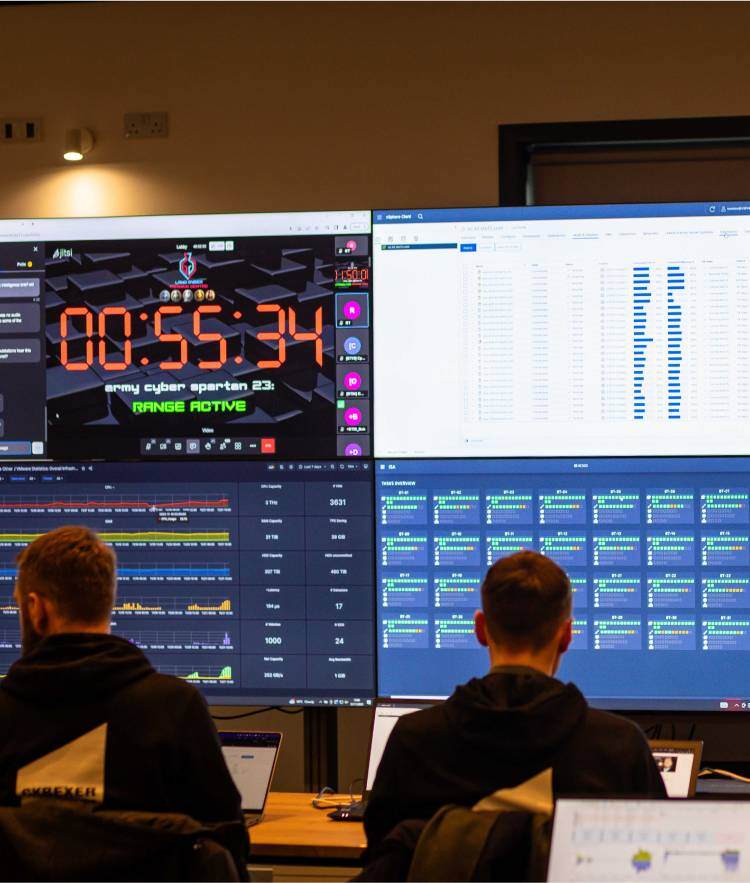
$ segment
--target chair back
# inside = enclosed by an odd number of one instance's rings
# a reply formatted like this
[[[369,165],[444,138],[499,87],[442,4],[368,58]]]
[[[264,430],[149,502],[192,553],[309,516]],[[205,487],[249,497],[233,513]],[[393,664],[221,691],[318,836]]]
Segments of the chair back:
[[[34,797],[15,807],[0,807],[0,877],[5,880],[69,881],[199,881],[203,882],[248,880],[245,863],[236,857],[246,854],[239,839],[248,837],[241,822],[216,825],[205,825],[183,814],[108,810],[89,802]]]

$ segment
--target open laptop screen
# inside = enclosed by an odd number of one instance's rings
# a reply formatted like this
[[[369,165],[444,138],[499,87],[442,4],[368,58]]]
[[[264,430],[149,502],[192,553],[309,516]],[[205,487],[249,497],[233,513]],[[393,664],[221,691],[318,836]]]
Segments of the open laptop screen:
[[[750,803],[734,801],[685,801],[606,799],[559,799],[556,807],[547,880],[565,882],[646,879],[650,881],[722,880],[750,881]]]
[[[379,765],[389,737],[399,717],[429,707],[429,704],[404,704],[378,703],[375,708],[365,789],[367,794],[371,791]]]
[[[695,792],[697,777],[702,753],[702,742],[698,741],[681,742],[677,741],[650,741],[650,746],[654,759],[661,774],[669,798],[685,798],[693,796]]]
[[[246,732],[223,732],[219,734],[226,763],[235,784],[241,796],[243,812],[262,813],[270,787],[281,741],[282,735],[276,732]]]

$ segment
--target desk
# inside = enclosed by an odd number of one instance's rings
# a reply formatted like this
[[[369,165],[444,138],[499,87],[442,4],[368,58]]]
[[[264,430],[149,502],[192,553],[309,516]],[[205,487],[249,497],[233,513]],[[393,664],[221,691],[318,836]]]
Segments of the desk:
[[[273,865],[275,881],[306,880],[344,880],[356,875],[361,867],[360,856],[366,844],[363,824],[354,822],[334,822],[327,817],[328,810],[319,810],[312,807],[313,794],[294,792],[273,792],[269,795],[263,822],[250,828],[251,852],[251,865]],[[342,798],[342,803],[349,799],[348,795]]]

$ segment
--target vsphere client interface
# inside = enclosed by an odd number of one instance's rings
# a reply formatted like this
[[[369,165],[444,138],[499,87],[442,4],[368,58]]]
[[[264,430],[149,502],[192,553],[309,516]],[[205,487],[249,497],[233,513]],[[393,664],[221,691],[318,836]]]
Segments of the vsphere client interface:
[[[113,547],[118,557],[118,590],[111,631],[141,647],[157,670],[189,680],[213,701],[223,703],[370,704],[374,681],[372,569],[372,496],[371,463],[360,460],[325,462],[159,463],[0,464],[0,676],[5,674],[21,648],[17,610],[12,598],[17,552],[40,535],[63,524],[80,523],[97,530],[102,540]]]
[[[486,672],[489,658],[474,636],[473,613],[481,604],[479,588],[488,565],[522,549],[535,549],[553,559],[568,572],[573,588],[574,640],[561,665],[560,678],[574,681],[593,704],[612,708],[739,709],[748,695],[747,673],[750,650],[750,458],[664,458],[477,460],[392,460],[376,462],[378,654],[379,696],[444,698],[457,684]]]
[[[744,455],[750,448],[750,262],[746,244],[750,235],[750,217],[744,204],[686,204],[375,211],[373,230],[377,297],[374,303],[374,364],[377,420],[375,454],[379,457]]]

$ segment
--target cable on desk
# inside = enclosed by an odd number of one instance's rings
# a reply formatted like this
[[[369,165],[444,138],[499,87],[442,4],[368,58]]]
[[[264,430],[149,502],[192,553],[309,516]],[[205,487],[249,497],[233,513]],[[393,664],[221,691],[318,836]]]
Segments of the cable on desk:
[[[340,809],[346,807],[348,803],[342,803],[338,800],[334,800],[326,796],[335,794],[334,788],[327,786],[320,790],[316,796],[312,800],[312,806],[317,809]]]
[[[353,786],[359,781],[365,782],[363,779],[356,779],[350,784],[349,793],[350,800],[342,802],[339,800],[335,800],[328,796],[336,793],[331,787],[327,786],[322,789],[312,800],[312,806],[317,809],[332,809],[336,810],[341,809],[349,809],[361,801],[362,796],[353,794]]]
[[[363,787],[365,784],[365,779],[362,777],[358,777],[353,780],[350,784],[349,789],[349,794],[352,804],[359,802],[362,798],[362,795],[356,796],[354,793],[354,786],[358,783],[362,783]]]
[[[303,712],[305,708],[289,709],[282,706],[268,706],[239,714],[231,715],[211,715],[213,720],[235,720],[273,711],[277,711],[284,714],[293,715],[299,714]]]
[[[715,775],[728,778],[746,783],[750,783],[750,778],[725,770],[718,768],[711,768],[705,767],[698,773],[698,777],[701,777],[709,775]]]

